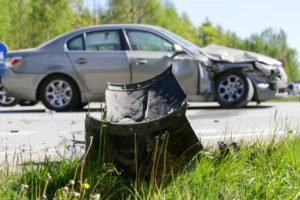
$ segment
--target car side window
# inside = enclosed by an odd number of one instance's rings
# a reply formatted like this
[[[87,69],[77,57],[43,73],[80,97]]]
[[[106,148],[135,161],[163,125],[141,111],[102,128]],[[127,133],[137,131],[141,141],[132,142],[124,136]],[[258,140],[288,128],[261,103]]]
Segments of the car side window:
[[[114,51],[121,50],[122,50],[121,44],[120,35],[119,31],[100,31],[96,32],[91,32],[86,34],[86,38],[85,42],[86,46],[86,50],[93,51],[107,51],[107,50],[111,51],[116,50]]]
[[[127,34],[132,50],[143,51],[172,51],[172,43],[161,37],[155,34],[149,32],[143,31],[131,30],[127,30]]]
[[[74,51],[78,50],[76,51],[84,50],[83,39],[83,35],[78,35],[80,36],[77,36],[73,38],[67,42],[67,46],[68,50]]]

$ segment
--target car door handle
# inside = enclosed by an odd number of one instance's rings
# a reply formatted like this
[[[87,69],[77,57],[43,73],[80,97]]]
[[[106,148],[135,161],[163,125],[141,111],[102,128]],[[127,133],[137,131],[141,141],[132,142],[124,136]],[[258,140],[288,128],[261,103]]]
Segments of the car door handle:
[[[148,63],[148,60],[144,59],[138,59],[136,63],[138,65],[143,65]]]
[[[75,63],[79,64],[83,64],[87,63],[87,60],[84,58],[77,58],[79,59],[75,60]]]

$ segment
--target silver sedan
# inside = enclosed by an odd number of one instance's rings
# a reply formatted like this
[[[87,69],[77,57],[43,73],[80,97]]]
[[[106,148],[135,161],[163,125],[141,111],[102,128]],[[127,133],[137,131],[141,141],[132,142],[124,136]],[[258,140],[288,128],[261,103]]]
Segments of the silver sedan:
[[[118,83],[135,83],[149,79],[161,73],[171,65],[175,76],[186,93],[190,101],[218,101],[222,107],[242,107],[252,100],[259,102],[269,99],[287,96],[287,77],[279,61],[259,54],[213,45],[208,46],[204,48],[200,48],[181,37],[167,30],[160,27],[145,25],[101,25],[77,29],[58,37],[36,48],[10,52],[6,61],[8,67],[2,79],[3,84],[9,95],[17,98],[35,101],[41,100],[46,107],[52,110],[61,111],[73,110],[81,107],[92,101],[103,101],[107,82]]]

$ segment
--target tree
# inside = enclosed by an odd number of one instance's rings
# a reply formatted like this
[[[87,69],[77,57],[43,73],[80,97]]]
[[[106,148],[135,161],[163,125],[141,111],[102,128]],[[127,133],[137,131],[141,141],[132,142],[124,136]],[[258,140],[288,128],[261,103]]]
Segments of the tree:
[[[0,1],[1,5],[0,24],[1,28],[0,35],[0,39],[4,41],[8,44],[9,48],[12,49],[25,48],[27,44],[26,37],[25,39],[26,25],[25,19],[27,12],[27,4],[26,0],[18,0],[12,1],[6,0],[2,0]]]
[[[93,15],[89,9],[90,8],[84,7],[84,3],[83,0],[72,0],[71,5],[72,3],[73,15],[73,22],[72,26],[76,28],[77,27],[89,26],[90,25],[96,24],[97,20],[96,21],[97,17],[95,15],[98,11],[95,7],[94,10],[94,17]]]
[[[284,59],[286,64],[285,69],[290,81],[298,80],[300,77],[299,67],[299,63],[297,57],[297,51],[294,49],[288,46],[287,41],[287,37],[286,33],[282,29],[278,31],[271,28],[267,28],[259,34],[253,34],[250,38],[246,40],[245,44],[246,50],[253,51],[260,53],[279,59],[279,58]]]
[[[73,20],[73,12],[71,6],[70,0],[46,0],[48,1],[40,0],[29,0],[28,4],[29,8],[28,14],[26,19],[28,32],[28,38],[30,38],[31,46],[35,46],[56,36],[72,29]]]
[[[9,22],[9,15],[8,4],[8,0],[0,0],[0,31],[0,41],[7,41],[8,32]]]
[[[136,24],[144,23],[151,23],[156,14],[156,10],[160,5],[160,1],[158,0],[142,0],[144,1],[136,0],[108,0],[108,9],[102,13],[100,21],[106,23],[138,23]]]

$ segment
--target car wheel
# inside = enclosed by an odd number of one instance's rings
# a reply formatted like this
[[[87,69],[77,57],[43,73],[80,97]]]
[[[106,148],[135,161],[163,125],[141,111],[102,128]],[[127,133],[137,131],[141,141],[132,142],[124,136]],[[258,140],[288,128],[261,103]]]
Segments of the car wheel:
[[[80,103],[77,105],[77,109],[80,110],[84,109],[85,106],[89,104],[87,103]]]
[[[254,93],[254,89],[252,84],[250,80],[242,74],[237,72],[228,72],[219,76],[216,80],[215,88],[216,94],[216,98],[221,107],[230,108],[232,108],[245,107],[249,101],[253,98]]]
[[[20,100],[19,103],[19,105],[24,106],[32,106],[36,105],[38,101],[23,100]]]
[[[18,99],[17,99],[13,97],[8,97],[5,95],[0,95],[0,106],[7,107],[14,106],[18,104]]]
[[[0,83],[0,106],[9,107],[9,106],[13,106],[17,105],[19,101],[18,100],[17,98],[6,96],[6,93],[4,89]]]
[[[65,76],[61,75],[56,75],[58,76],[52,76],[43,81],[39,92],[40,96],[40,98],[43,103],[48,109],[58,111],[70,111],[76,109],[78,104],[79,104],[79,92],[76,85],[75,84],[71,79]]]

